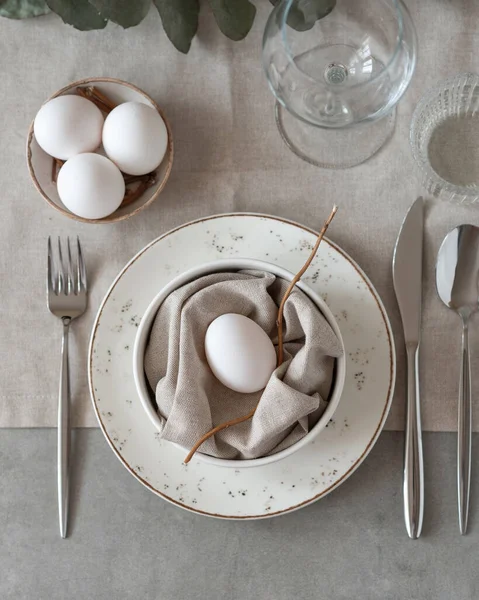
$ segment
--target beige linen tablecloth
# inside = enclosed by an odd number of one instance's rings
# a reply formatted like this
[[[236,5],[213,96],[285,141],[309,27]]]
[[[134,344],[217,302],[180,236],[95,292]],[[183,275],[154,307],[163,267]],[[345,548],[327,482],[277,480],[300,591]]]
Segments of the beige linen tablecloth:
[[[19,22],[0,19],[1,88],[0,185],[1,195],[0,244],[1,307],[0,318],[0,427],[55,426],[60,348],[60,324],[46,311],[45,298],[46,236],[79,233],[85,246],[92,289],[88,314],[75,325],[71,339],[73,419],[76,426],[96,426],[87,388],[86,361],[89,334],[98,305],[117,272],[145,244],[174,226],[202,216],[228,211],[250,211],[271,213],[319,227],[332,202],[340,203],[341,211],[328,234],[363,266],[385,302],[394,329],[398,351],[398,383],[388,428],[402,428],[404,407],[404,361],[400,323],[391,281],[391,255],[396,236],[407,207],[422,190],[407,142],[412,111],[421,94],[438,80],[460,71],[479,71],[479,4],[473,0],[407,0],[419,34],[419,61],[413,83],[399,106],[394,139],[374,158],[360,167],[344,171],[322,170],[302,162],[285,148],[273,121],[273,99],[265,80],[260,62],[262,29],[271,8],[268,0],[257,0],[258,15],[253,29],[245,41],[235,44],[222,36],[207,9],[202,12],[199,34],[186,57],[169,44],[154,9],[140,26],[126,31],[110,24],[106,31],[81,33],[65,25],[55,15]],[[110,225],[84,225],[64,218],[49,208],[31,185],[25,163],[25,141],[29,123],[46,97],[67,83],[86,76],[111,76],[131,81],[152,95],[165,110],[174,131],[176,155],[172,176],[160,199],[149,209],[126,222]],[[442,306],[435,295],[434,262],[440,242],[448,230],[464,221],[479,224],[479,210],[432,203],[427,214],[425,258],[424,325],[421,372],[424,429],[432,430],[455,429],[460,333],[459,320]],[[479,398],[479,324],[476,320],[472,333],[473,385]],[[479,410],[475,410],[475,429],[479,429]]]

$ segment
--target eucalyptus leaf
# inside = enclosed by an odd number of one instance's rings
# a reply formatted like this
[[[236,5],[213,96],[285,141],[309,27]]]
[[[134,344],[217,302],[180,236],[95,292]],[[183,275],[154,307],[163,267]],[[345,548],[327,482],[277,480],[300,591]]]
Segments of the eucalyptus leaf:
[[[64,22],[82,31],[101,29],[105,27],[108,21],[100,15],[93,5],[87,0],[46,0],[51,10],[61,17]]]
[[[311,29],[317,21],[328,15],[334,8],[336,4],[336,0],[294,0],[288,13],[287,22],[289,26],[299,31],[305,31]],[[269,0],[275,7],[282,0]]]
[[[31,17],[34,17],[46,14],[50,12],[45,0],[0,0],[0,16],[15,19],[23,19]]]
[[[164,29],[169,39],[178,50],[186,54],[190,48],[192,40],[196,34],[198,28],[199,0],[153,0],[154,3],[160,15]]]
[[[88,0],[106,20],[110,20],[120,25],[124,28],[127,28],[138,25],[145,17],[148,12],[151,5],[151,0]]]
[[[208,0],[212,9],[217,23],[222,33],[232,40],[237,41],[242,40],[247,34],[251,28],[255,18],[256,10],[255,6],[248,0]]]

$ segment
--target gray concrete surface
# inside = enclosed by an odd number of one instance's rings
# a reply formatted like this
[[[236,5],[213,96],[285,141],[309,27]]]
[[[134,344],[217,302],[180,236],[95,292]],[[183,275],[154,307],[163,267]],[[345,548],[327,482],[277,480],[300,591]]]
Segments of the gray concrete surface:
[[[82,430],[76,433],[76,451],[71,538],[62,541],[58,535],[55,481],[55,430],[1,430],[0,435],[0,534],[0,599],[31,600],[102,599],[201,600],[474,600],[479,597],[479,493],[479,436],[475,438],[472,508],[470,534],[460,538],[457,525],[455,482],[455,435],[446,433],[425,434],[426,491],[427,495],[424,536],[416,542],[407,539],[402,519],[401,487],[402,433],[384,432],[367,461],[343,486],[318,503],[295,513],[266,521],[246,522],[220,521],[188,513],[155,497],[128,474],[108,447],[99,430]]]

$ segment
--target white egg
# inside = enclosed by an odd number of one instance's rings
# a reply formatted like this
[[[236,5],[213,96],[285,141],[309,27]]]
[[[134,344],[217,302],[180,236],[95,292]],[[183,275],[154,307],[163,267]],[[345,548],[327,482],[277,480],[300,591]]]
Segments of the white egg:
[[[125,193],[125,184],[123,176],[117,166],[106,157],[93,153],[84,153],[76,156],[67,161],[61,168],[58,174],[57,183],[58,193],[63,204],[74,214],[87,219],[101,219],[113,213],[121,204]]]
[[[276,352],[272,342],[264,330],[256,322],[242,315],[229,313],[216,318],[208,327],[205,338],[205,350],[208,363],[212,371],[219,381],[232,390],[243,393],[251,393],[259,391],[265,387],[276,366]]]
[[[46,153],[61,160],[67,160],[78,154],[86,152],[94,152],[101,144],[102,130],[104,121],[102,113],[94,103],[83,97],[74,95],[63,95],[48,101],[39,111],[34,122],[34,133],[37,142]]]
[[[105,121],[102,138],[105,151],[109,158],[125,173],[133,175],[143,175],[154,171],[160,164],[165,156],[168,140],[168,134],[166,126],[162,118],[154,108],[139,102],[127,102],[119,105],[109,113]]]

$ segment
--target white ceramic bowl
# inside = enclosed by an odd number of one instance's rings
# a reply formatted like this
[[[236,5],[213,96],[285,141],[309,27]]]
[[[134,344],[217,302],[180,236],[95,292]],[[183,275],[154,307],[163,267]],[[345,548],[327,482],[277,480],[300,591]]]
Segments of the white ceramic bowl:
[[[237,271],[245,269],[252,269],[271,273],[290,282],[295,275],[290,272],[276,265],[253,259],[240,259],[224,259],[204,264],[189,270],[178,276],[164,287],[160,291],[150,304],[142,318],[136,337],[133,354],[133,368],[136,387],[143,407],[151,421],[157,430],[162,431],[161,422],[151,398],[148,388],[144,371],[144,355],[152,324],[159,308],[163,302],[172,292],[186,284],[200,277],[211,273]],[[328,406],[316,425],[299,441],[288,448],[269,456],[255,459],[235,460],[229,460],[213,457],[196,451],[195,458],[204,462],[224,467],[237,468],[262,466],[282,459],[297,451],[318,436],[328,423],[336,410],[340,400],[344,385],[346,372],[346,360],[343,340],[337,322],[324,300],[300,280],[297,285],[316,305],[329,323],[339,340],[343,350],[342,356],[337,359],[335,376]],[[185,452],[185,458],[190,449],[175,444]]]
[[[30,175],[37,190],[50,206],[69,218],[86,223],[110,223],[120,221],[128,218],[150,205],[159,195],[165,186],[171,172],[173,160],[173,141],[171,129],[164,113],[152,98],[134,85],[118,79],[98,77],[80,80],[72,83],[53,94],[48,100],[66,94],[75,94],[77,87],[83,87],[94,86],[116,104],[132,101],[144,103],[158,111],[165,123],[168,133],[168,145],[164,159],[156,171],[155,183],[150,187],[138,198],[128,204],[121,205],[113,214],[101,219],[86,219],[70,212],[61,201],[59,197],[56,184],[52,181],[52,158],[38,144],[34,136],[33,121],[30,127],[27,140],[27,163]]]

